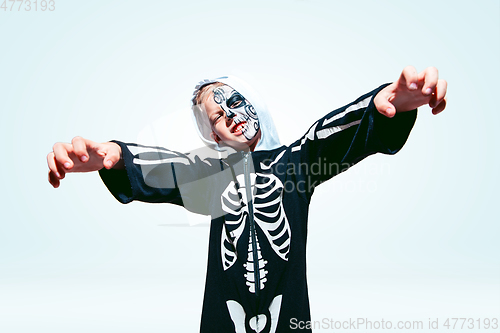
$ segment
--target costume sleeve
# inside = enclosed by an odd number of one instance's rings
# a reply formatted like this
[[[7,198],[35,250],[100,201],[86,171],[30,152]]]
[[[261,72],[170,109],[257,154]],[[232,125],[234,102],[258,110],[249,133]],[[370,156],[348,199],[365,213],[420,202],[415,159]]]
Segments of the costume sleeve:
[[[302,172],[310,176],[317,185],[329,179],[370,155],[379,152],[385,154],[394,154],[400,150],[406,141],[416,119],[417,110],[397,114],[392,118],[388,118],[377,111],[373,102],[374,96],[388,84],[386,84],[362,96],[353,102],[328,114],[313,124],[305,135],[291,146],[292,154],[298,158]]]
[[[152,203],[170,203],[182,206],[191,211],[200,214],[209,215],[208,204],[208,193],[210,174],[217,171],[214,164],[207,160],[203,161],[197,156],[190,154],[183,154],[159,147],[151,147],[114,141],[121,147],[125,170],[101,169],[99,173],[107,188],[118,201],[125,204],[135,200]]]

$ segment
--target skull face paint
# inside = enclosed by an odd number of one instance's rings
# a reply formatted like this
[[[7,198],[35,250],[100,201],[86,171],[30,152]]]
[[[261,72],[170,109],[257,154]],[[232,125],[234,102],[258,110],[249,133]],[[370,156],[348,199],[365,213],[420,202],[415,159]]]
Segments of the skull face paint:
[[[260,127],[258,118],[254,108],[250,102],[243,97],[239,92],[228,86],[221,86],[214,89],[213,93],[214,101],[221,106],[227,117],[233,119],[235,128],[241,123],[241,129],[244,136],[247,140],[254,139]]]

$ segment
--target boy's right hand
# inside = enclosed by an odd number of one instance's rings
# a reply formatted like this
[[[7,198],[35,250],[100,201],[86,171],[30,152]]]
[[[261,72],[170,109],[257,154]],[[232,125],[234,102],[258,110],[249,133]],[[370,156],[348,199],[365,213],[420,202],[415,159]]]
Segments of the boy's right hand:
[[[48,180],[55,189],[60,186],[60,180],[64,178],[66,173],[73,172],[88,172],[97,171],[103,168],[109,169],[113,168],[121,170],[124,166],[121,157],[121,149],[119,145],[113,142],[99,143],[80,137],[74,137],[71,143],[58,143],[54,144],[53,149],[47,156],[47,161],[49,169]]]

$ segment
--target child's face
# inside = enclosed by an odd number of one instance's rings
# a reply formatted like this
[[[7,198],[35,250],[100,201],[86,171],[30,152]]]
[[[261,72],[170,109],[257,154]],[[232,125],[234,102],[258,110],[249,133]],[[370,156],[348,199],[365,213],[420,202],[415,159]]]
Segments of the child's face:
[[[222,86],[214,89],[214,92],[207,99],[205,103],[206,110],[212,129],[214,138],[217,142],[221,142],[237,150],[253,150],[258,142],[261,134],[259,121],[256,113],[252,105],[240,93],[228,86]]]

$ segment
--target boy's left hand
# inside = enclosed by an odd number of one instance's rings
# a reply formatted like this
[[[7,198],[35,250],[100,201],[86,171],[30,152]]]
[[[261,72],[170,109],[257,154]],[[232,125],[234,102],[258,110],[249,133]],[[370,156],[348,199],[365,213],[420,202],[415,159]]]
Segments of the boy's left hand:
[[[398,112],[403,112],[412,110],[427,104],[432,108],[432,113],[437,114],[444,110],[446,106],[446,101],[447,81],[438,78],[438,70],[433,67],[429,67],[420,73],[417,73],[416,69],[412,66],[407,66],[402,72],[398,80],[384,88],[375,96],[374,101],[375,106],[380,113],[391,118]]]

